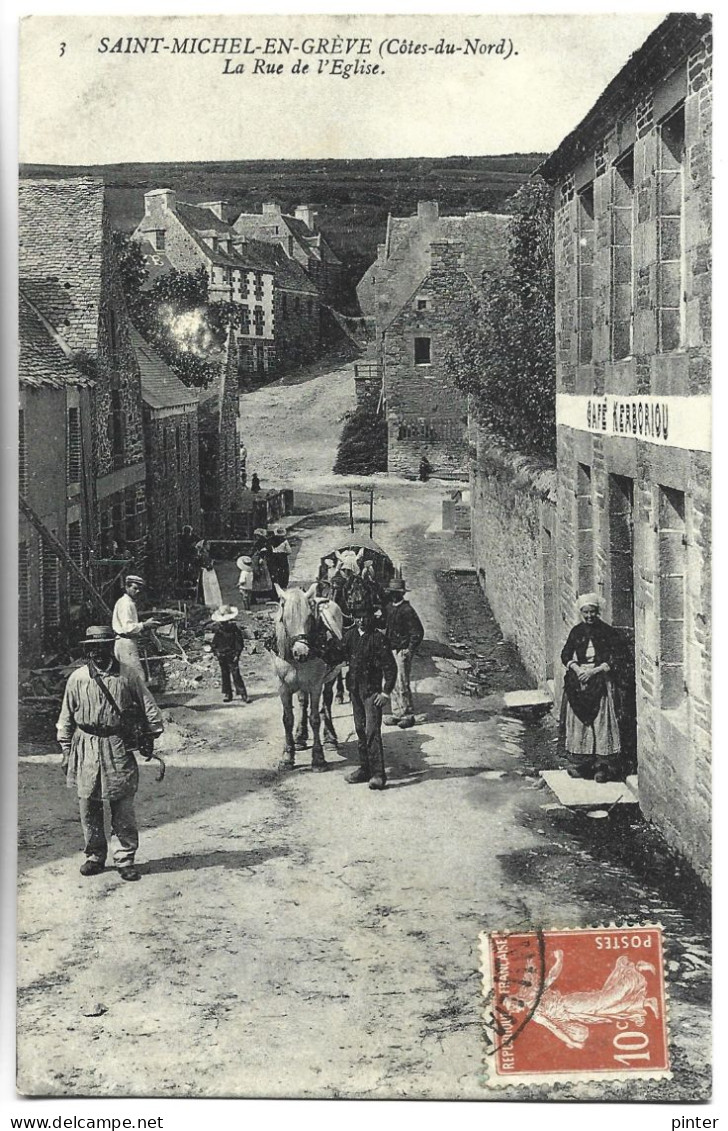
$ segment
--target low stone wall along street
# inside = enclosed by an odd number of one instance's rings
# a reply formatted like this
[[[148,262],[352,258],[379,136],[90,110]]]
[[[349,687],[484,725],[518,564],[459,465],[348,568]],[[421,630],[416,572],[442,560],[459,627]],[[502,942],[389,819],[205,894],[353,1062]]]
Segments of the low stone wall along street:
[[[500,451],[479,429],[475,448],[471,450],[471,535],[473,559],[479,580],[505,638],[515,643],[525,667],[535,684],[543,686],[554,677],[556,598],[556,563],[554,545],[556,516],[555,493],[556,473],[547,463]]]

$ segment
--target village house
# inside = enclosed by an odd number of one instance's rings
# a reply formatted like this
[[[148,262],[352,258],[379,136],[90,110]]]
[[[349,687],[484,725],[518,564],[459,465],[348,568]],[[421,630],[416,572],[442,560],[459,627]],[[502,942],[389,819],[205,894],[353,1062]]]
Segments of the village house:
[[[151,554],[147,580],[153,590],[160,593],[174,591],[180,578],[178,554],[179,536],[185,524],[199,532],[201,523],[198,418],[199,390],[185,386],[137,330],[132,327],[131,338],[141,376],[147,480],[148,523]]]
[[[21,295],[75,370],[93,383],[90,445],[81,445],[81,457],[74,456],[73,473],[80,476],[78,489],[68,492],[77,499],[78,513],[69,523],[81,522],[65,535],[78,561],[89,558],[91,579],[100,589],[114,581],[121,557],[142,570],[146,561],[147,507],[140,375],[130,337],[126,308],[115,264],[103,182],[93,177],[51,180],[21,180],[19,188],[19,282]],[[68,448],[77,452],[75,405],[69,401]],[[67,466],[66,458],[48,469],[48,492]],[[84,466],[79,473],[77,459],[83,457]]]
[[[223,359],[216,367],[213,381],[199,393],[199,463],[202,530],[205,538],[222,537],[229,535],[239,536],[245,525],[241,508],[241,497],[239,439],[237,426],[239,407],[237,346],[234,333],[229,329]]]
[[[255,234],[230,225],[234,211],[224,200],[191,205],[177,200],[173,189],[156,189],[145,194],[145,214],[133,235],[144,251],[150,282],[170,270],[193,271],[203,266],[209,278],[209,301],[233,303],[239,312],[235,328],[240,376],[284,370],[317,356],[321,343],[320,296],[316,282],[295,257],[287,254],[277,240],[259,239]]]
[[[21,293],[19,303],[19,494],[80,569],[87,570],[87,556],[94,534],[92,459],[92,381],[77,370],[49,327]],[[85,595],[78,578],[21,509],[19,537],[19,646],[22,664],[37,663],[43,654],[57,649],[59,638],[77,621]]]
[[[411,476],[417,474],[421,458],[425,455],[436,476],[463,477],[468,457],[467,404],[447,371],[447,356],[457,349],[457,322],[465,314],[486,274],[502,271],[506,260],[506,217],[488,213],[469,213],[464,216],[440,217],[437,202],[419,202],[415,217],[388,218],[386,242],[379,248],[377,259],[360,281],[357,292],[363,313],[376,319],[376,357],[383,383],[383,394],[388,427],[388,471]]]
[[[557,520],[557,573],[562,638],[574,622],[576,593],[595,590],[603,600],[603,618],[619,628],[635,659],[626,691],[633,698],[637,727],[625,736],[635,750],[640,808],[706,878],[710,859],[710,607],[711,154],[711,24],[708,16],[668,15],[612,81],[587,116],[538,170],[555,188],[558,515]]]
[[[311,204],[297,205],[293,215],[283,213],[280,205],[276,202],[267,202],[262,204],[260,213],[240,212],[233,224],[235,231],[245,238],[279,245],[287,258],[298,263],[315,284],[323,302],[336,309],[340,305],[339,300],[342,271],[341,262],[317,226],[317,214]]]
[[[191,272],[203,266],[209,276],[209,301],[234,303],[240,309],[240,321],[235,333],[240,343],[239,361],[244,371],[263,373],[275,368],[276,354],[274,323],[274,271],[265,254],[258,255],[251,243],[234,245],[235,233],[225,218],[227,207],[223,201],[206,205],[195,205],[179,202],[173,189],[162,188],[147,192],[144,197],[145,213],[131,237],[139,242],[145,255],[150,281],[171,270]]]

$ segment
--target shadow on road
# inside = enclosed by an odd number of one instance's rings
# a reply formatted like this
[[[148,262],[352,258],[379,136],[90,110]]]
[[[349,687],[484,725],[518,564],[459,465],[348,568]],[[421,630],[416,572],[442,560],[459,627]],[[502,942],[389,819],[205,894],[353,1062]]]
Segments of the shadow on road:
[[[270,789],[281,779],[273,766],[253,769],[233,767],[229,768],[189,767],[174,763],[169,766],[164,783],[158,784],[144,767],[141,773],[141,782],[135,805],[139,824],[142,853],[146,856],[145,832],[233,802],[252,792]],[[46,763],[19,763],[19,790],[18,873],[83,850],[83,845],[76,792],[67,788],[59,766]]]
[[[272,846],[269,848],[245,851],[219,850],[205,853],[179,854],[139,864],[140,874],[145,875],[194,870],[212,867],[223,867],[230,870],[251,869],[270,860],[290,855],[290,848],[283,846]]]

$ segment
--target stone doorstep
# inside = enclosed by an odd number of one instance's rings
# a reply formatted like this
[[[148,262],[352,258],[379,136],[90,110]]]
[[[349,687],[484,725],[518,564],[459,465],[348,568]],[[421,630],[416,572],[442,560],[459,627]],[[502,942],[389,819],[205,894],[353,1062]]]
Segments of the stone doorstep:
[[[636,777],[630,777],[627,782],[618,782],[598,783],[591,780],[571,778],[566,770],[542,770],[540,776],[552,791],[562,805],[571,808],[581,808],[608,807],[618,804],[638,804]]]
[[[503,693],[504,707],[509,710],[540,708],[549,708],[553,706],[553,697],[547,691],[536,689],[528,689],[508,692]]]

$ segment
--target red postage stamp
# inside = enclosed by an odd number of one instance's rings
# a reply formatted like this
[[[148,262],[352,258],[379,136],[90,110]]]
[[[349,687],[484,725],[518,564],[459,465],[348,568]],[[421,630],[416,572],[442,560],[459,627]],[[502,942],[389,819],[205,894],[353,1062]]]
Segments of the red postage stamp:
[[[660,926],[626,927],[481,934],[480,939],[486,1019],[487,1085],[491,1087],[563,1081],[670,1077],[667,1025],[667,1001],[663,964],[662,931]]]

